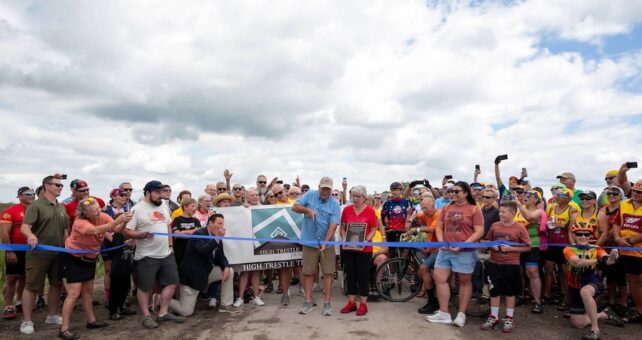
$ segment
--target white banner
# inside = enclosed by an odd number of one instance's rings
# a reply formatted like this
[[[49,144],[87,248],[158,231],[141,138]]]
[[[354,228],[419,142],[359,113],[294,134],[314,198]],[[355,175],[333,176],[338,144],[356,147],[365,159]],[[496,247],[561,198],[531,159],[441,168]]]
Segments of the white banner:
[[[298,241],[300,238],[303,215],[293,212],[290,206],[277,206],[268,206],[216,208],[216,212],[224,215],[225,221],[226,237],[232,237],[290,240]],[[259,270],[276,269],[301,265],[302,250],[300,244],[288,243],[278,243],[238,240],[225,240],[224,245],[224,250],[229,262],[237,272]]]

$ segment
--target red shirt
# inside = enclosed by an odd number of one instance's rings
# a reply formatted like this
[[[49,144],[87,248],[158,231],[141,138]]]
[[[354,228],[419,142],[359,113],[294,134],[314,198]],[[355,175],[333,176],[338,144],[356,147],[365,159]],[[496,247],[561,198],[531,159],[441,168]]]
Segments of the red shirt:
[[[345,207],[342,213],[341,218],[341,223],[343,227],[343,223],[344,224],[348,225],[352,223],[359,224],[366,224],[365,237],[372,232],[372,230],[376,229],[378,225],[378,220],[374,208],[368,205],[357,215],[354,209],[354,205],[350,205]],[[360,252],[367,252],[372,253],[372,246],[366,246]]]
[[[76,211],[78,203],[78,201],[74,199],[69,203],[64,205],[65,208],[69,217],[70,223],[72,225],[76,217]],[[103,200],[99,198],[94,196],[89,196],[95,199],[98,203],[101,209],[102,209],[106,206],[104,201]]]
[[[487,240],[492,241],[504,241],[513,242],[526,245],[530,247],[531,243],[526,227],[520,222],[515,222],[511,225],[507,226],[500,222],[495,222],[491,227],[486,237]],[[520,252],[503,252],[491,250],[490,262],[503,265],[520,265]]]
[[[25,212],[27,207],[20,203],[5,209],[0,219],[0,222],[10,223],[12,224],[12,228],[9,234],[11,239],[11,243],[16,244],[25,244],[28,242],[22,233],[21,234],[20,228],[23,221]]]

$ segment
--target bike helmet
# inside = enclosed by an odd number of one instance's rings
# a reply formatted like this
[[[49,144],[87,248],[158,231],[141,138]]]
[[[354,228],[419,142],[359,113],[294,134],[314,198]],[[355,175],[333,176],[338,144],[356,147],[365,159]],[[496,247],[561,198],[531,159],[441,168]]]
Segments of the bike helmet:
[[[399,182],[393,182],[390,186],[390,190],[398,189],[403,190],[403,185]]]
[[[591,234],[593,233],[593,229],[588,223],[582,222],[576,222],[571,228],[571,232],[573,233],[583,231],[590,232]]]

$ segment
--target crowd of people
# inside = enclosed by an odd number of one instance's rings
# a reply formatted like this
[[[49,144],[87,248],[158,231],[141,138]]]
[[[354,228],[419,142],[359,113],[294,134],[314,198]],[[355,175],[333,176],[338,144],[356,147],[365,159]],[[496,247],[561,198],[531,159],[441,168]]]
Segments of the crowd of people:
[[[563,171],[549,193],[529,182],[525,168],[520,177],[511,176],[505,186],[500,173],[501,155],[495,159],[495,183],[478,182],[479,166],[470,183],[445,176],[438,187],[426,180],[391,183],[389,193],[369,193],[362,184],[349,188],[345,177],[338,188],[330,177],[323,177],[315,188],[296,180],[291,184],[259,174],[253,187],[230,183],[234,174],[225,169],[222,181],[208,185],[197,197],[185,189],[173,198],[171,186],[154,180],[145,184],[139,202],[132,200],[133,186],[127,181],[110,191],[108,202],[90,194],[87,181],[76,179],[70,182],[71,196],[59,202],[66,175],[47,175],[36,190],[26,186],[17,189],[19,203],[4,210],[0,219],[0,237],[3,244],[47,245],[67,248],[70,252],[32,251],[6,251],[6,270],[4,319],[13,319],[22,312],[21,334],[34,334],[33,310],[43,298],[45,283],[48,279],[46,323],[60,325],[59,338],[76,340],[80,334],[70,328],[71,315],[79,299],[84,309],[87,329],[105,328],[108,324],[94,317],[94,283],[97,260],[104,262],[104,297],[111,321],[138,314],[127,303],[132,290],[138,303],[144,328],[155,328],[166,322],[180,323],[193,314],[198,300],[209,300],[208,305],[222,313],[235,314],[245,302],[263,306],[262,294],[273,291],[275,275],[282,306],[290,305],[290,284],[297,284],[304,301],[299,314],[309,314],[317,305],[312,292],[323,289],[322,316],[332,316],[332,287],[337,270],[336,251],[329,241],[342,240],[374,242],[364,246],[347,245],[340,248],[341,267],[347,280],[347,303],[339,312],[367,315],[371,266],[380,267],[390,256],[389,248],[379,242],[411,240],[442,242],[448,246],[420,250],[423,260],[419,272],[423,283],[418,295],[427,301],[418,311],[431,323],[445,323],[463,327],[466,323],[466,311],[476,288],[485,284],[474,275],[484,257],[490,307],[490,314],[480,328],[485,331],[500,328],[504,333],[514,331],[515,306],[531,301],[531,313],[542,314],[546,304],[568,314],[572,326],[591,329],[582,339],[599,339],[599,319],[621,327],[626,323],[642,323],[642,179],[631,183],[627,177],[632,162],[607,172],[602,193],[577,189],[575,174]],[[224,237],[226,233],[224,206],[292,205],[293,212],[303,214],[300,237],[303,241],[301,266],[274,271],[251,271],[235,273],[225,254],[222,239],[158,236],[163,233]],[[454,319],[448,310],[453,274],[457,285],[459,303]],[[500,298],[506,298],[504,317],[499,318]],[[506,243],[485,247],[485,241],[502,241]],[[62,316],[58,310],[62,298]]]

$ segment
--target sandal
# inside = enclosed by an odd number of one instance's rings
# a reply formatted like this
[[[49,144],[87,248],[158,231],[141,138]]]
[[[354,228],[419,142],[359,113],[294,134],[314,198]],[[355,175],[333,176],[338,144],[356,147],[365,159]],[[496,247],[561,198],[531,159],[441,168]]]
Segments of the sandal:
[[[567,304],[563,303],[562,303],[560,304],[555,308],[559,311],[566,311],[570,308],[569,307]]]
[[[531,311],[534,314],[542,314],[543,312],[543,307],[541,303],[534,303],[533,307]]]
[[[624,322],[628,324],[638,323],[642,323],[642,315],[636,312],[633,312],[628,315],[628,316],[624,318]]]
[[[68,330],[62,331],[62,330],[59,332],[58,337],[65,340],[74,340],[80,338],[80,336],[71,332],[70,329],[66,329]]]
[[[276,292],[276,294],[282,294],[283,292],[283,290],[281,286],[279,286]]]
[[[264,292],[269,293],[273,291],[273,289],[274,289],[272,284],[269,284],[264,290]]]

